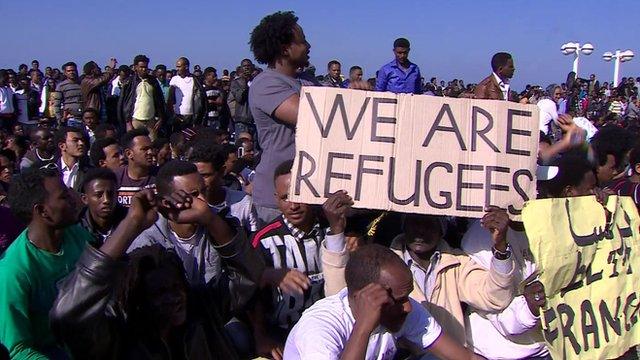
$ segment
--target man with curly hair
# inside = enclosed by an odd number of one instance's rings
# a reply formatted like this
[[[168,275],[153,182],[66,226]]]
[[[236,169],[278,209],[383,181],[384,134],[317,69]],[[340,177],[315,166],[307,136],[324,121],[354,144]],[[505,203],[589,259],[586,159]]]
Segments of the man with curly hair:
[[[12,359],[59,358],[64,356],[63,350],[58,346],[50,328],[48,315],[57,293],[56,283],[72,271],[86,245],[93,237],[76,222],[76,204],[69,188],[65,186],[59,172],[53,169],[32,167],[26,170],[12,182],[8,197],[12,212],[27,224],[26,228],[7,249],[0,260],[0,336],[0,342],[8,348]]]
[[[261,160],[257,167],[253,193],[258,217],[262,224],[268,223],[280,214],[275,203],[273,177],[275,168],[281,163],[294,158],[295,152],[295,128],[297,120],[301,81],[297,78],[299,70],[309,65],[310,44],[306,41],[304,32],[298,23],[298,19],[293,12],[277,12],[263,18],[253,30],[250,39],[250,47],[258,63],[266,64],[268,68],[254,79],[249,90],[249,106],[255,122],[259,142],[263,150]]]

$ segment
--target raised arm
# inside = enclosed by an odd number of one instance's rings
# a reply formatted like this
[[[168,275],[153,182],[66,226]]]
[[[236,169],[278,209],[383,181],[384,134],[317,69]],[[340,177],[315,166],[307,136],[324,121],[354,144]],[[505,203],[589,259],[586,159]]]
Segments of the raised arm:
[[[481,221],[482,226],[491,233],[494,255],[491,260],[489,270],[487,270],[470,258],[463,266],[459,278],[460,300],[478,309],[486,311],[501,311],[511,303],[515,289],[514,279],[516,273],[514,261],[506,237],[508,229],[509,218],[505,210],[495,207],[490,207]]]
[[[124,253],[133,239],[147,227],[154,223],[157,216],[154,195],[149,189],[135,195],[127,215],[99,250],[88,245],[80,258],[75,269],[62,283],[57,297],[50,313],[52,331],[69,347],[75,358],[93,358],[109,353],[120,335],[117,330],[111,314],[107,310],[114,289],[119,278],[118,274],[122,269],[122,264],[118,261]]]

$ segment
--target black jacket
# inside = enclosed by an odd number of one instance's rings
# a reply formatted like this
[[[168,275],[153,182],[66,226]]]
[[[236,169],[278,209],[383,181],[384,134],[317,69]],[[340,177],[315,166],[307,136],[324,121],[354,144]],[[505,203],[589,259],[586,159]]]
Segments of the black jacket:
[[[80,225],[88,231],[93,236],[93,240],[89,242],[94,247],[98,248],[103,245],[104,240],[104,236],[97,230],[89,212],[88,207],[85,207],[80,214]],[[112,226],[111,231],[115,230],[118,224],[126,217],[127,213],[127,209],[120,204],[116,204],[116,207],[113,214],[114,221]]]
[[[74,359],[171,359],[171,353],[158,337],[135,330],[113,300],[114,289],[120,281],[126,263],[114,260],[95,248],[88,246],[80,258],[74,271],[61,283],[58,295],[50,312],[51,329],[60,341],[64,342]],[[238,359],[237,355],[224,331],[223,327],[233,315],[243,308],[254,296],[264,265],[242,233],[227,245],[217,248],[227,270],[219,277],[213,280],[204,288],[191,290],[188,297],[187,321],[185,327],[183,345],[185,359]]]
[[[131,120],[133,116],[136,97],[136,89],[141,80],[135,73],[125,83],[122,88],[120,96],[118,100],[117,109],[117,115],[118,123],[122,125]],[[158,82],[155,78],[150,76],[147,81],[153,86],[154,92],[153,96],[154,98],[155,117],[166,120],[166,109],[162,90]]]
[[[230,96],[233,96],[236,102],[235,111],[233,118],[234,122],[238,122],[250,124],[254,123],[253,117],[250,111],[248,100],[249,87],[245,78],[240,77],[233,80],[230,85]]]

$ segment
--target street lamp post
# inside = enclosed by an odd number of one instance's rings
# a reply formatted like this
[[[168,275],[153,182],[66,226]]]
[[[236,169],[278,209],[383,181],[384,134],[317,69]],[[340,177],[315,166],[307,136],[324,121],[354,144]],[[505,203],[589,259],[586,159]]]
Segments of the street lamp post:
[[[576,42],[569,42],[561,46],[561,52],[565,55],[575,54],[574,55],[573,67],[573,71],[576,75],[576,78],[578,78],[578,68],[580,52],[585,55],[590,55],[594,50],[594,46],[590,43],[586,43],[582,45]]]
[[[609,52],[605,52],[603,55],[603,59],[608,62],[615,58],[614,66],[613,87],[617,87],[619,83],[619,73],[620,63],[623,62],[630,61],[634,57],[634,53],[630,50],[622,51],[616,49],[615,53]]]

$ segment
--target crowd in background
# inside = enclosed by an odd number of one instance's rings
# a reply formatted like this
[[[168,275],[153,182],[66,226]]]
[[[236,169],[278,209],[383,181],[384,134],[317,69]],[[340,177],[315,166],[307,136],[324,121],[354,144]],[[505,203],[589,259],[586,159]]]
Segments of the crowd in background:
[[[605,196],[614,193],[640,199],[639,78],[625,77],[617,88],[596,78],[582,79],[572,74],[556,84],[528,85],[518,93],[509,83],[515,72],[514,56],[498,52],[491,60],[490,75],[485,79],[425,80],[418,65],[409,61],[410,41],[401,37],[393,42],[393,59],[378,70],[375,78],[363,79],[363,69],[355,64],[344,75],[340,61],[330,61],[322,75],[309,62],[309,46],[294,14],[285,12],[266,16],[251,33],[250,46],[259,67],[247,58],[230,70],[192,64],[185,56],[168,66],[136,54],[130,64],[88,62],[80,68],[75,62],[41,68],[38,60],[0,71],[0,318],[0,341],[12,358],[149,359],[227,359],[263,356],[279,359],[381,358],[463,358],[546,359],[550,356],[541,336],[539,312],[545,300],[522,224],[511,222],[503,209],[489,208],[481,220],[392,213],[351,208],[353,201],[344,190],[331,195],[322,208],[288,201],[297,121],[297,108],[301,86],[322,86],[535,104],[540,108],[539,197]]]

